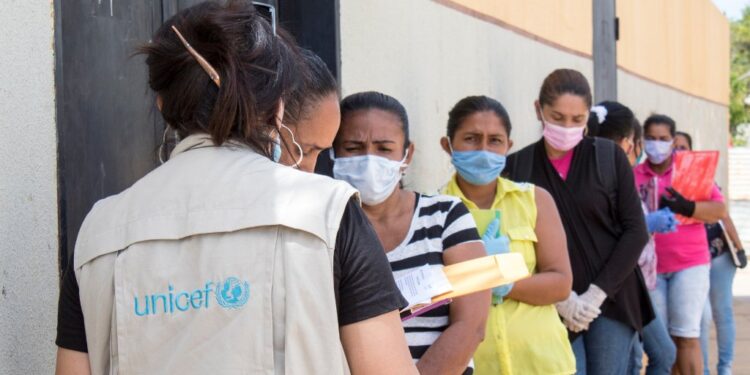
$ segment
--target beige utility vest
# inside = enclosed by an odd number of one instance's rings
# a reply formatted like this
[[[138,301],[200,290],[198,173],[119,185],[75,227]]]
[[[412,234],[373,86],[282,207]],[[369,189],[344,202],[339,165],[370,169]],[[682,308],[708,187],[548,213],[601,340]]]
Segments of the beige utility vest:
[[[345,206],[356,191],[345,183],[282,166],[240,145],[216,147],[206,135],[193,135],[180,142],[170,160],[119,194],[99,201],[84,220],[75,248],[74,267],[79,286],[92,374],[349,374],[340,339],[333,279],[334,244]]]

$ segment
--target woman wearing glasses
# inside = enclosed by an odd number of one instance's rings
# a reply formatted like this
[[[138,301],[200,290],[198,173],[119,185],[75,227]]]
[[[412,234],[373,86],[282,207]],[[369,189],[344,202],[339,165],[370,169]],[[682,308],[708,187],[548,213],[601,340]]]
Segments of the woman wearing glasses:
[[[328,108],[335,121],[308,121],[294,95],[311,89],[310,75],[315,71],[290,38],[279,29],[279,36],[248,2],[231,1],[227,6],[209,2],[184,10],[163,25],[142,52],[147,55],[150,87],[155,91],[161,115],[181,139],[167,162],[121,193],[98,202],[86,218],[78,236],[72,269],[65,271],[60,298],[57,345],[59,374],[150,373],[248,373],[415,374],[397,312],[405,302],[396,287],[377,237],[359,207],[354,190],[346,184],[297,170],[306,167],[306,158],[315,159],[296,138],[310,126],[318,136],[305,138],[321,148],[330,146],[338,125],[338,107]]]

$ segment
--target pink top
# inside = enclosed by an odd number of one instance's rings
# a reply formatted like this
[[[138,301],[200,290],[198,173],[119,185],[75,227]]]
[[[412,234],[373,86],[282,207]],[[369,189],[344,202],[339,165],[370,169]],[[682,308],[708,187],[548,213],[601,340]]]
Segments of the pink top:
[[[680,271],[695,266],[710,263],[710,255],[704,223],[696,223],[698,224],[679,225],[675,233],[655,234],[656,254],[658,259],[657,266],[657,272],[661,274]],[[671,167],[662,175],[658,175],[651,168],[648,162],[637,166],[634,170],[636,184],[643,197],[645,186],[655,177],[658,184],[656,190],[659,196],[663,195],[667,187],[671,187],[672,171]],[[724,198],[717,186],[714,185],[710,200],[714,201],[723,202]]]
[[[568,152],[564,156],[558,159],[549,159],[551,163],[562,179],[566,180],[569,172],[574,152],[574,148]]]

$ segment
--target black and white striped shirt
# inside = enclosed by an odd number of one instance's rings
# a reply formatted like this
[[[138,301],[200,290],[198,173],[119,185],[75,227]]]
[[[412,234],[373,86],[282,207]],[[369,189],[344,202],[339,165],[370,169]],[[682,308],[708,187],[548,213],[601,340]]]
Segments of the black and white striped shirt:
[[[440,266],[444,266],[443,251],[459,244],[480,240],[474,220],[465,205],[456,197],[442,195],[430,196],[417,194],[414,214],[408,232],[403,242],[387,254],[394,275],[396,279],[425,264]],[[412,357],[417,362],[450,324],[449,315],[450,305],[446,305],[404,322],[406,337]],[[466,373],[471,373],[473,369],[469,368]]]

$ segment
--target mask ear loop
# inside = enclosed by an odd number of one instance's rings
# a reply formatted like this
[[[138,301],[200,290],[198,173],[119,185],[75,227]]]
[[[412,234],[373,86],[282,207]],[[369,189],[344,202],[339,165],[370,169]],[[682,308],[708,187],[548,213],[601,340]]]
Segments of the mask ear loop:
[[[303,159],[303,150],[301,146],[296,140],[294,135],[295,134],[291,131],[292,130],[282,123],[279,125],[290,133],[292,140],[293,144],[295,145],[298,150],[299,154],[299,158],[295,163],[295,165],[298,169]]]
[[[406,162],[407,159],[409,154],[409,150],[408,147],[405,151],[405,155],[401,161],[401,166],[403,169],[401,172],[401,176],[404,177],[409,166]]]

